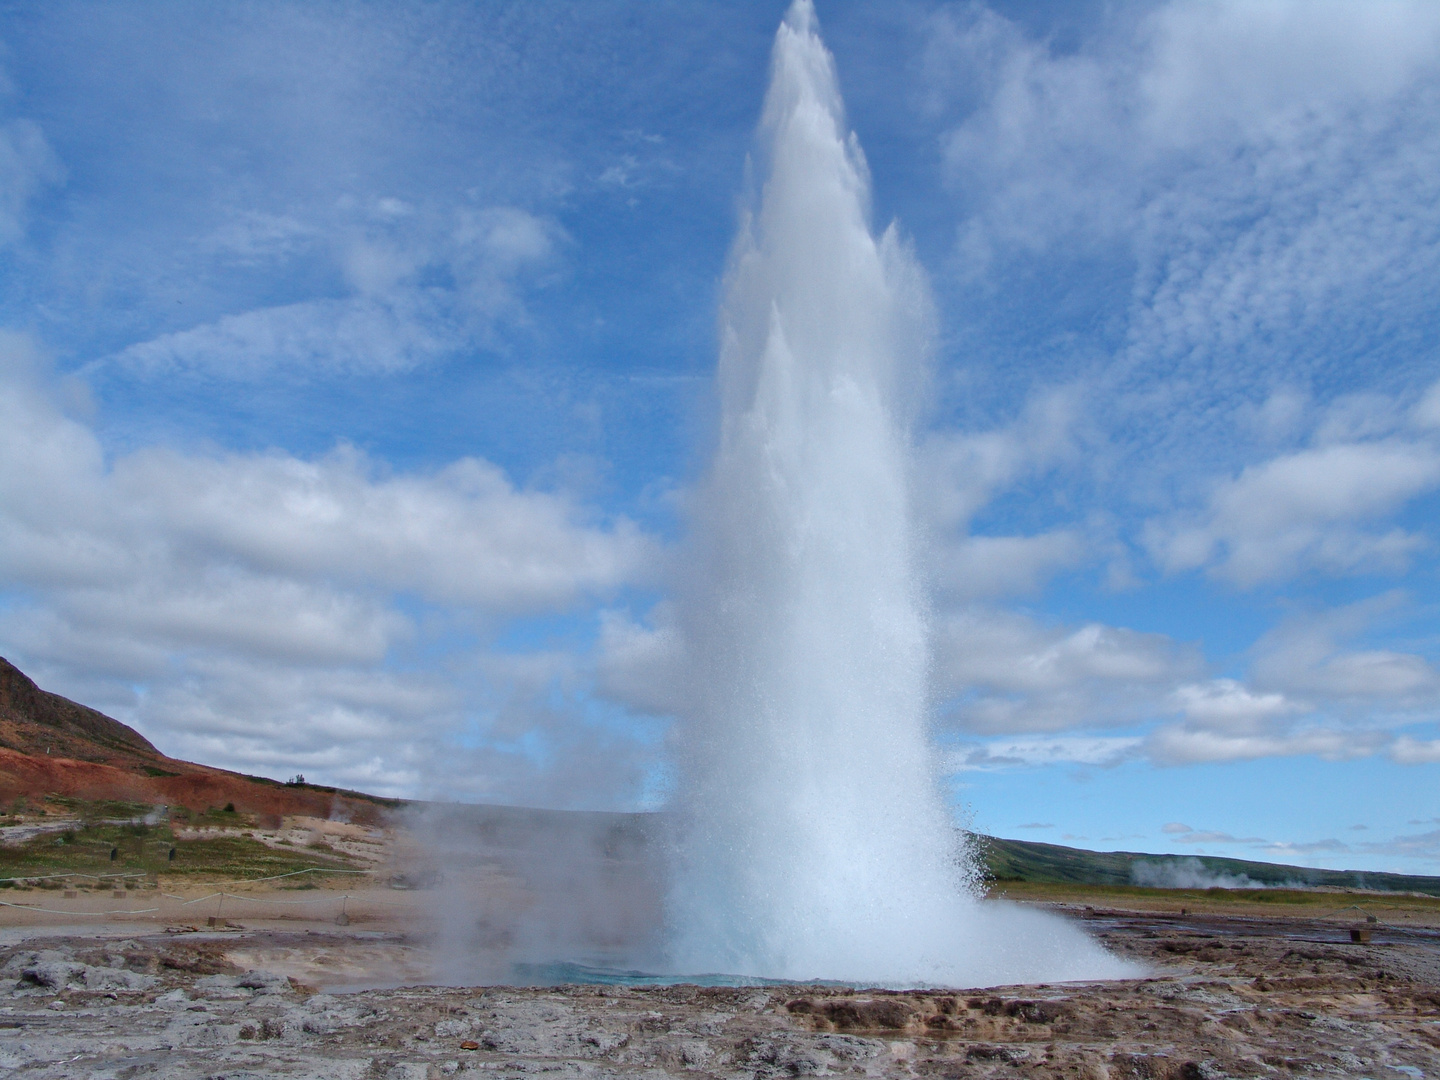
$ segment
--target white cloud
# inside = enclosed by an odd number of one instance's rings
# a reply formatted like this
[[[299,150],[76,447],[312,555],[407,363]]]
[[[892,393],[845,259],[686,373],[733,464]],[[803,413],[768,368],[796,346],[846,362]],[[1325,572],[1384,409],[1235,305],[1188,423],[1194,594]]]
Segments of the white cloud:
[[[1132,757],[1142,740],[1136,737],[1092,736],[1066,736],[1049,738],[993,739],[982,744],[952,749],[944,755],[944,766],[950,771],[983,771],[1003,768],[1032,767],[1067,764],[1110,766]]]
[[[1081,433],[1085,402],[1078,386],[1038,394],[1030,399],[1019,417],[1008,425],[989,431],[974,433],[935,433],[920,449],[918,490],[925,495],[919,509],[941,530],[967,527],[972,518],[998,493],[1019,482],[1080,459],[1081,447],[1093,437]]]
[[[607,697],[641,713],[663,716],[683,715],[691,703],[687,692],[686,659],[683,638],[673,620],[671,604],[661,603],[650,612],[650,626],[639,624],[620,611],[606,612],[602,618],[597,674],[599,691]]]
[[[1211,169],[1214,184],[1225,161],[1261,148],[1286,147],[1291,159],[1269,158],[1270,174],[1251,175],[1252,185],[1293,183],[1321,149],[1305,143],[1314,130],[1334,129],[1360,109],[1384,117],[1434,73],[1440,50],[1440,21],[1433,6],[1422,2],[1385,4],[1384,14],[1344,4],[1278,3],[1259,6],[1237,0],[1213,4],[1163,3],[1140,19],[1103,20],[1078,49],[1054,53],[1046,42],[1028,40],[1018,26],[983,8],[944,12],[934,21],[927,68],[933,108],[944,110],[951,98],[980,102],[945,140],[946,162],[956,177],[983,188],[983,223],[994,237],[1038,247],[1076,229],[1104,233],[1164,226],[1142,210],[1177,170]]]
[[[1356,101],[1374,107],[1402,93],[1415,77],[1434,68],[1440,39],[1440,19],[1432,5],[1421,2],[1387,4],[1360,11],[1340,1],[1255,4],[1231,0],[1213,4],[1165,4],[1156,9],[1146,30],[1153,41],[1151,61],[1140,81],[1150,105],[1145,120],[1153,138],[1181,146],[1210,141],[1218,130],[1229,129],[1251,139],[1275,136],[1277,127],[1304,122],[1307,114],[1349,109]]]
[[[967,433],[933,432],[919,450],[916,507],[933,539],[925,550],[929,580],[950,602],[1030,594],[1039,591],[1057,573],[1083,565],[1094,556],[1095,545],[1080,528],[1058,528],[1032,535],[987,535],[971,533],[972,521],[995,497],[1064,467],[1080,464],[1087,450],[1093,463],[1098,451],[1084,421],[1085,403],[1082,389],[1074,386],[1033,395],[1015,421],[993,430]]]
[[[604,802],[599,788],[632,800],[646,776],[646,744],[626,728],[591,724],[574,694],[557,705],[550,690],[578,679],[573,656],[562,666],[532,657],[533,676],[520,677],[521,664],[477,666],[468,647],[446,638],[454,630],[487,639],[510,618],[573,610],[654,575],[660,548],[629,521],[601,519],[566,493],[522,490],[491,463],[467,458],[434,472],[391,473],[348,447],[308,461],[281,453],[204,456],[151,447],[106,460],[93,431],[60,411],[43,367],[21,339],[0,341],[0,612],[0,650],[56,691],[81,685],[87,701],[137,725],[166,751],[248,771],[293,772],[413,795],[422,783],[476,796],[523,797],[515,778],[526,777],[533,796]],[[624,766],[580,782],[577,776],[602,748]],[[414,648],[441,650],[447,661],[415,665],[405,659]],[[563,772],[571,778],[553,791],[542,781]],[[508,771],[498,763],[513,759],[528,764]],[[528,731],[524,752],[509,744]]]
[[[1151,522],[1145,529],[1145,543],[1161,566],[1170,573],[1209,566],[1215,574],[1245,586],[1288,577],[1310,568],[1336,573],[1401,570],[1429,541],[1397,528],[1364,529],[1363,523],[1392,514],[1409,500],[1440,486],[1440,451],[1427,444],[1389,439],[1381,442],[1326,445],[1291,453],[1245,469],[1237,478],[1218,484],[1202,517],[1190,522]]]
[[[379,663],[393,646],[412,636],[411,620],[375,600],[312,583],[252,574],[214,566],[176,565],[170,574],[159,560],[154,564],[139,564],[137,578],[102,586],[70,588],[53,592],[42,614],[28,610],[0,615],[7,637],[30,654],[56,655],[81,643],[117,639],[145,643],[168,654],[208,651],[232,652],[290,663]]]
[[[1263,758],[1313,755],[1328,760],[1345,760],[1372,755],[1384,745],[1387,737],[1377,732],[1355,732],[1314,728],[1291,730],[1283,733],[1236,735],[1195,727],[1167,726],[1155,731],[1144,740],[1144,753],[1155,763],[1165,765],[1174,765],[1247,760]]]
[[[998,596],[1037,588],[1053,570],[1106,556],[1117,588],[1140,585],[1104,514],[1090,513],[1081,527],[1054,521],[1052,505],[1072,514],[1079,485],[1054,473],[1083,461],[1095,483],[1115,486],[1115,515],[1145,514],[1138,544],[1165,574],[1199,572],[1248,589],[1315,575],[1405,574],[1436,549],[1421,508],[1440,490],[1440,385],[1433,383],[1431,282],[1440,272],[1440,9],[1420,2],[1388,4],[1381,15],[1350,4],[1168,2],[1090,20],[1063,48],[978,5],[946,7],[932,19],[927,86],[960,219],[949,280],[955,302],[982,328],[976,338],[1041,379],[1085,369],[1085,394],[1064,424],[1016,424],[980,436],[935,438],[922,490],[935,494],[937,532],[969,530],[982,509],[1043,475],[1049,482],[1027,502],[1028,536],[972,536],[940,550],[956,580],[978,582]],[[1042,632],[1011,616],[943,626],[935,664],[949,718],[964,730],[997,735],[1127,728],[1145,733],[1138,753],[1164,765],[1310,753],[1337,759],[1389,751],[1397,761],[1424,758],[1423,743],[1395,738],[1398,726],[1434,719],[1440,694],[1433,658],[1322,613],[1284,622],[1250,651],[1248,670],[1218,679],[1195,656],[1150,675],[1112,678],[1085,671],[1054,644],[1076,630]],[[1023,319],[1008,313],[1015,296],[1030,298]],[[1059,539],[1069,533],[1084,546],[1068,553]],[[1106,327],[1078,329],[1076,312]]]
[[[253,378],[273,369],[320,367],[340,372],[388,372],[409,369],[458,347],[460,339],[426,296],[409,293],[390,299],[319,300],[248,311],[186,330],[170,333],[127,347],[113,359],[136,373],[154,377],[197,367],[227,378]]]
[[[40,127],[29,120],[20,119],[0,123],[0,249],[18,243],[27,231],[30,203],[44,188],[64,182],[65,170],[49,145]]]
[[[1183,833],[1173,834],[1179,843],[1190,844],[1253,844],[1266,842],[1261,838],[1255,837],[1236,837],[1228,833],[1219,831],[1186,829]]]
[[[1417,696],[1428,699],[1433,698],[1440,685],[1440,678],[1432,665],[1419,656],[1387,650],[1369,650],[1335,655],[1311,670],[1305,683],[1338,697],[1362,697],[1387,699],[1399,703]]]
[[[1036,593],[1057,572],[1081,565],[1090,553],[1087,544],[1074,530],[1058,530],[1034,536],[968,536],[951,543],[938,546],[933,554],[937,567],[931,578],[949,597],[965,600]]]
[[[1197,725],[1234,734],[1246,734],[1268,726],[1278,719],[1307,711],[1309,706],[1287,699],[1281,692],[1257,693],[1233,679],[1221,678],[1202,684],[1186,684],[1177,688],[1173,696],[1182,713]]]
[[[462,293],[474,310],[492,317],[520,308],[517,286],[526,276],[549,266],[566,234],[553,219],[539,217],[517,208],[500,206],[478,211],[462,211],[453,238],[453,250],[449,257],[450,266],[459,279]]]
[[[330,577],[416,592],[432,601],[498,612],[562,608],[587,592],[603,593],[648,576],[656,558],[655,546],[623,518],[607,528],[591,527],[584,509],[562,494],[516,490],[499,468],[479,459],[465,458],[435,473],[386,476],[357,451],[343,447],[323,458],[308,461],[281,455],[188,458],[169,451],[142,451],[116,462],[111,475],[118,495],[174,538],[269,571]]]
[[[1200,671],[1200,657],[1167,638],[1093,623],[1079,628],[1047,627],[1024,615],[975,607],[949,617],[936,627],[934,667],[935,693],[943,703],[947,722],[973,733],[1045,732],[1090,727],[1123,727],[1174,709],[1166,697],[1177,683],[1192,677]]]
[[[1412,418],[1415,425],[1420,428],[1429,430],[1440,429],[1440,380],[1431,385],[1412,410]]]
[[[297,215],[259,210],[246,210],[233,213],[214,227],[209,236],[201,239],[198,245],[202,250],[213,253],[225,261],[237,265],[263,266],[308,250],[316,242],[318,230],[307,224]]]
[[[1440,267],[1440,10],[1421,1],[1383,5],[1217,2],[1171,2],[1091,21],[1070,48],[1031,38],[1017,25],[978,5],[949,7],[934,18],[927,67],[931,107],[955,118],[941,145],[961,215],[953,268],[969,297],[1061,276],[1061,293],[1086,290],[1095,266],[1123,267],[1109,283],[1122,300],[1111,312],[1120,342],[1098,401],[1117,417],[1134,447],[1195,448],[1217,453],[1215,417],[1271,393],[1280,375],[1303,389],[1333,386],[1338,366],[1384,368],[1389,379],[1429,379],[1429,352],[1403,344],[1433,310],[1427,286]],[[1071,357],[1073,326],[1049,323],[1043,312],[1035,324],[1054,331],[1037,349]]]
[[[1349,846],[1334,838],[1328,838],[1317,841],[1301,842],[1275,841],[1264,846],[1264,852],[1273,858],[1283,858],[1290,859],[1318,854],[1337,853],[1345,853],[1351,850]]]
[[[0,564],[12,579],[32,586],[109,588],[163,571],[162,579],[197,578],[197,568],[241,568],[251,573],[415,592],[435,602],[496,612],[553,610],[650,575],[657,548],[623,518],[608,525],[588,520],[591,513],[562,493],[518,490],[494,464],[466,458],[436,472],[387,475],[357,451],[343,447],[322,458],[305,460],[281,454],[188,456],[164,449],[141,450],[106,464],[93,432],[58,411],[18,345],[12,345],[0,407]]]
[[[1361,850],[1370,853],[1423,859],[1431,862],[1440,861],[1440,829],[1425,833],[1396,836],[1386,841],[1364,843],[1356,846]]]
[[[1420,740],[1408,735],[1401,735],[1390,747],[1387,752],[1389,757],[1398,764],[1409,765],[1440,763],[1440,739],[1428,740]]]
[[[1308,857],[1316,855],[1349,853],[1353,850],[1371,853],[1402,853],[1404,846],[1397,846],[1392,842],[1358,844],[1353,847],[1333,837],[1312,841],[1273,841],[1257,836],[1239,836],[1220,830],[1198,829],[1179,823],[1169,823],[1162,828],[1162,832],[1174,838],[1175,842],[1188,845],[1231,846],[1242,845],[1260,849],[1267,858],[1298,862],[1303,865],[1310,861]],[[1354,826],[1353,829],[1364,830],[1366,826]]]
[[[1385,752],[1398,763],[1425,762],[1429,745],[1393,732],[1397,725],[1434,718],[1440,708],[1440,672],[1422,656],[1389,650],[1350,648],[1348,642],[1368,631],[1379,619],[1402,615],[1406,600],[1399,594],[1386,594],[1326,612],[1314,612],[1290,618],[1259,639],[1253,648],[1247,682],[1224,678],[1176,686],[1170,699],[1179,715],[1148,733],[1143,752],[1159,764],[1182,764],[1307,755],[1340,761]]]
[[[212,233],[205,244],[238,264],[281,266],[288,260],[319,255],[331,259],[351,291],[344,297],[326,296],[238,312],[130,345],[106,361],[150,377],[196,368],[229,378],[254,378],[277,369],[365,373],[400,372],[452,354],[471,343],[489,344],[501,323],[523,324],[527,318],[522,292],[542,282],[553,267],[565,234],[556,222],[507,205],[460,210],[451,215],[422,214],[396,198],[383,198],[364,203],[344,199],[338,218],[308,222],[289,215],[250,211],[235,215]]]
[[[1199,655],[1165,637],[1095,624],[1077,628],[1047,627],[1024,615],[975,607],[948,617],[937,627],[933,673],[935,694],[946,728],[989,738],[950,752],[950,766],[959,769],[1069,762],[1103,765],[1138,756],[1163,766],[1313,755],[1332,761],[1385,753],[1398,763],[1422,763],[1435,757],[1433,744],[1392,733],[1395,725],[1433,718],[1440,703],[1440,674],[1420,656],[1375,650],[1347,650],[1342,642],[1400,603],[1396,597],[1383,596],[1372,601],[1287,622],[1257,642],[1248,678],[1200,678],[1205,668]],[[1131,729],[1102,737],[1096,729]]]
[[[1254,677],[1260,684],[1293,693],[1326,698],[1336,709],[1351,705],[1363,713],[1382,709],[1394,714],[1408,709],[1433,710],[1440,706],[1440,671],[1422,656],[1392,650],[1347,648],[1345,643],[1357,637],[1383,618],[1398,616],[1406,606],[1403,594],[1389,593],[1327,612],[1311,613],[1286,620],[1255,644]]]
[[[1044,626],[1021,614],[974,609],[951,617],[941,629],[942,652],[937,660],[942,685],[949,687],[983,685],[1002,690],[1056,690],[1071,687],[1078,681],[1096,679],[1112,682],[1161,684],[1179,673],[1193,670],[1197,660],[1165,637],[1096,624],[1070,629]]]
[[[954,723],[973,732],[1045,732],[1083,726],[1123,726],[1149,711],[1177,681],[1199,671],[1201,658],[1162,636],[1093,623],[1076,629],[1042,625],[1021,614],[974,607],[948,617],[935,628],[935,689],[941,700],[953,700]]]

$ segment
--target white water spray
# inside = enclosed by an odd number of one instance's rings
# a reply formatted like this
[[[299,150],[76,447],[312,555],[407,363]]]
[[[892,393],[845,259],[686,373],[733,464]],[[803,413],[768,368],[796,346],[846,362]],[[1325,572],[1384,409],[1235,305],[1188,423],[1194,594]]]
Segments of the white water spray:
[[[846,129],[833,61],[820,40],[810,0],[796,0],[778,33],[760,134],[764,186],[734,245],[721,318],[720,427],[713,465],[696,503],[693,575],[680,605],[697,701],[682,740],[682,836],[670,905],[673,961],[677,970],[800,979],[972,985],[1116,976],[1127,969],[1062,921],[976,901],[970,860],[938,794],[926,729],[927,626],[916,562],[909,489],[910,421],[928,338],[929,300],[923,274],[892,227],[877,239],[869,227],[869,177],[859,145]]]

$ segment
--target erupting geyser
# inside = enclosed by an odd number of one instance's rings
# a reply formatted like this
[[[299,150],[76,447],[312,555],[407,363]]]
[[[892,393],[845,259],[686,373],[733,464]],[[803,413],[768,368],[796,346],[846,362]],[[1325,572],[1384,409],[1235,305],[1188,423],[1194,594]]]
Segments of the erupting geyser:
[[[928,338],[929,300],[923,274],[893,227],[878,238],[870,231],[868,173],[858,142],[847,131],[832,59],[819,38],[811,2],[796,0],[778,32],[760,132],[760,188],[733,250],[721,319],[719,444],[695,508],[693,570],[680,604],[697,702],[682,731],[681,834],[670,904],[672,962],[676,970],[801,979],[973,985],[1118,976],[1127,968],[1061,920],[977,901],[971,860],[940,799],[926,729],[927,630],[910,503],[910,421]]]

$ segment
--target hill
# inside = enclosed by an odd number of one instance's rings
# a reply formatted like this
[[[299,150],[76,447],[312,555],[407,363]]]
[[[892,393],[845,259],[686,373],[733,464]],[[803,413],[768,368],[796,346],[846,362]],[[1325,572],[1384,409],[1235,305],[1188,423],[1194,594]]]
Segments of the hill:
[[[988,876],[996,882],[1013,881],[1059,884],[1096,885],[1151,885],[1176,888],[1241,887],[1342,888],[1397,892],[1415,892],[1440,897],[1440,877],[1357,871],[1336,871],[1219,857],[1159,855],[1133,852],[1098,852],[1044,843],[979,836]]]
[[[0,657],[0,805],[13,807],[18,800],[41,802],[49,795],[83,800],[180,807],[200,813],[229,806],[238,812],[271,817],[294,814],[324,818],[338,815],[357,822],[374,822],[401,802],[319,785],[287,784],[167,757],[131,727],[97,711],[42,689],[11,663]]]
[[[95,710],[41,689],[9,661],[0,657],[0,747],[31,756],[51,756],[128,767],[147,764],[164,757],[151,743],[131,728]]]

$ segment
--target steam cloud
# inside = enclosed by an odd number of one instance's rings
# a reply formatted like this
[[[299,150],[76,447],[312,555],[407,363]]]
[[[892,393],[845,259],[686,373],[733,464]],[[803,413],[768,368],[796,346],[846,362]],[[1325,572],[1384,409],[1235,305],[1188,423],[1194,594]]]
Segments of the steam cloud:
[[[1194,856],[1173,859],[1136,861],[1131,867],[1132,883],[1141,886],[1172,889],[1249,889],[1279,887],[1305,887],[1301,884],[1278,885],[1256,881],[1243,873],[1236,875],[1210,870]]]

